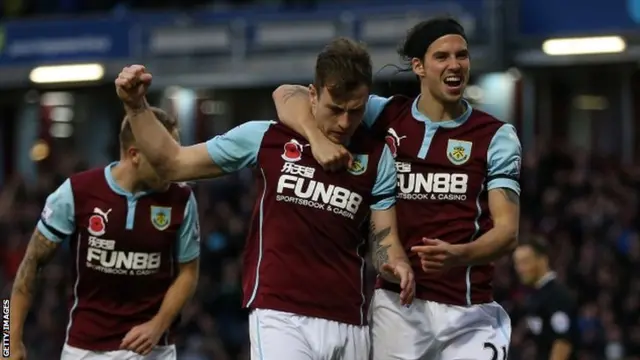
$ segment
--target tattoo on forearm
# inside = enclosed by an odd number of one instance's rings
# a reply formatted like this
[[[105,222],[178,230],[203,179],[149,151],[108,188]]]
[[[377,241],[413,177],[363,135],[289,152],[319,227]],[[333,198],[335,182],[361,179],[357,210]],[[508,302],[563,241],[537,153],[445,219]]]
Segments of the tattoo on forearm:
[[[302,86],[297,85],[292,88],[293,89],[287,90],[283,95],[283,99],[285,103],[293,97],[300,96],[308,97],[308,89]]]
[[[503,189],[499,189],[501,193],[505,198],[508,201],[514,204],[519,206],[520,204],[520,199],[519,195],[514,192],[513,190],[502,188]]]
[[[379,271],[381,266],[389,261],[389,257],[388,252],[390,245],[384,245],[380,243],[387,238],[391,231],[390,227],[378,230],[373,222],[370,222],[370,228],[369,239],[372,246],[372,259],[374,267]]]
[[[24,257],[20,265],[15,279],[13,285],[13,291],[27,297],[31,298],[34,290],[37,275],[39,271],[53,256],[58,246],[58,244],[49,240],[36,230],[33,234],[31,238]]]

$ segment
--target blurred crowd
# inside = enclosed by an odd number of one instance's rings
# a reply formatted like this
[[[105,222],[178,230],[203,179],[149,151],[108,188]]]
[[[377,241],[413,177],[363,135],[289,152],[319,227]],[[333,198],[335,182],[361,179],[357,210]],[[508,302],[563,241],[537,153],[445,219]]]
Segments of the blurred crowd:
[[[89,1],[79,0],[1,0],[0,5],[0,18],[14,18],[34,16],[71,15],[98,13],[126,10],[148,10],[169,9],[182,10],[196,7],[200,8],[221,9],[232,9],[249,5],[255,5],[278,6],[284,9],[304,9],[314,7],[318,0],[93,0]]]
[[[551,246],[551,263],[561,281],[570,288],[579,305],[579,325],[581,345],[580,359],[640,359],[640,272],[640,240],[638,235],[640,174],[640,166],[620,166],[615,157],[599,157],[578,149],[572,149],[561,141],[554,141],[555,146],[538,153],[528,151],[523,162],[521,238],[532,236],[545,236]],[[514,277],[510,259],[503,259],[496,268],[495,295],[511,315],[513,328],[511,359],[530,359],[535,353],[535,347],[528,338],[526,324],[521,315],[522,304],[529,290],[519,285]]]
[[[581,360],[639,359],[640,349],[640,242],[637,230],[640,181],[640,168],[620,167],[610,160],[591,156],[584,152],[561,148],[527,153],[523,165],[523,188],[521,237],[546,236],[553,247],[552,263],[560,280],[571,288],[580,305]],[[205,360],[248,359],[247,312],[241,309],[240,264],[245,232],[255,194],[251,171],[246,171],[217,181],[198,183],[195,188],[200,207],[202,227],[202,274],[195,298],[184,310],[179,341],[180,360]],[[63,161],[57,161],[55,169],[43,170],[34,186],[30,187],[20,177],[13,177],[0,191],[0,291],[3,298],[9,295],[11,284],[46,196],[71,173],[84,167],[81,163],[66,155]],[[25,338],[32,360],[51,359],[50,354],[59,352],[64,336],[67,319],[67,298],[72,288],[68,276],[71,262],[69,251],[65,247],[42,274],[41,285],[30,316]],[[535,347],[527,335],[526,323],[520,314],[528,289],[518,284],[509,258],[505,258],[496,265],[495,296],[512,315],[513,327],[512,347],[509,359],[533,359]]]

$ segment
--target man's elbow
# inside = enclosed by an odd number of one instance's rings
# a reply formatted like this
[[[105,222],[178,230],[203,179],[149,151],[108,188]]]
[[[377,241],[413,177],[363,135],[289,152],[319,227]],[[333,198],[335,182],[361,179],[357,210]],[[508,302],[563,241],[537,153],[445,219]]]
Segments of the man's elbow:
[[[518,244],[519,223],[517,219],[513,219],[511,215],[508,218],[498,218],[494,219],[494,229],[498,230],[500,235],[499,235],[503,240],[503,248],[507,251],[514,251]]]
[[[151,164],[160,178],[165,181],[174,182],[182,181],[182,174],[187,166],[188,162],[186,161],[189,155],[185,153],[185,148],[175,143],[176,147],[172,147],[171,151],[167,151],[163,156],[157,157]]]
[[[276,103],[282,99],[287,90],[287,87],[290,85],[280,85],[279,87],[275,89],[272,93],[272,98]]]
[[[282,103],[284,99],[289,92],[291,92],[291,85],[280,85],[271,93],[271,97],[276,105]]]
[[[518,234],[519,230],[517,225],[512,224],[502,225],[505,242],[505,250],[510,252],[516,249],[518,245]]]
[[[178,177],[178,173],[177,171],[178,167],[174,164],[178,163],[173,159],[166,159],[151,165],[155,168],[156,173],[161,180],[171,182],[176,182]]]

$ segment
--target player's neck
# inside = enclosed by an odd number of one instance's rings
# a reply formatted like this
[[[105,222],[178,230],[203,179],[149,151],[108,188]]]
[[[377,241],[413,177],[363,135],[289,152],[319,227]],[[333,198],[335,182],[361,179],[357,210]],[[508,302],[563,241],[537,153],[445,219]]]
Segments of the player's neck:
[[[463,115],[466,110],[463,102],[459,101],[451,103],[444,103],[434,98],[431,94],[428,89],[423,89],[418,103],[418,110],[429,119],[434,122],[453,120],[458,118]]]
[[[137,180],[135,176],[135,170],[131,164],[126,161],[121,160],[118,164],[111,168],[112,176],[117,185],[124,190],[133,194],[147,190],[142,183]]]

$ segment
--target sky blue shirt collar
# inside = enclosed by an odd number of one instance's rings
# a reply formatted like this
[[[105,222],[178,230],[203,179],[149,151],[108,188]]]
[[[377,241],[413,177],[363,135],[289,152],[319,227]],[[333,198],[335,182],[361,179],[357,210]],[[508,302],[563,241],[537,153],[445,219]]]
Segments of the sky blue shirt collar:
[[[111,163],[104,168],[104,173],[107,183],[111,189],[113,191],[117,194],[130,198],[137,198],[146,195],[152,192],[150,191],[144,191],[134,194],[124,189],[117,183],[113,177],[112,170],[120,161],[116,161]]]
[[[473,109],[470,103],[462,98],[463,103],[466,105],[466,110],[461,116],[456,119],[443,121],[438,121],[434,122],[418,110],[418,103],[421,96],[417,96],[412,105],[412,116],[417,120],[423,122],[428,126],[437,126],[445,128],[454,128],[459,126],[463,124],[467,121],[471,114]]]

